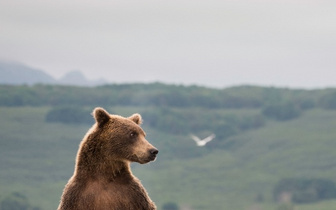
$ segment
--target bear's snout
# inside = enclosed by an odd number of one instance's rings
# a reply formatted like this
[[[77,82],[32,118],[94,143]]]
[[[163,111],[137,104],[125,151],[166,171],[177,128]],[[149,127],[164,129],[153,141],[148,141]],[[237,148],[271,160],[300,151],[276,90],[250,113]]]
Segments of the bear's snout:
[[[150,152],[150,154],[155,155],[157,155],[159,151],[156,149],[151,149]]]
[[[149,150],[150,156],[151,161],[155,160],[156,157],[159,151],[155,148]]]

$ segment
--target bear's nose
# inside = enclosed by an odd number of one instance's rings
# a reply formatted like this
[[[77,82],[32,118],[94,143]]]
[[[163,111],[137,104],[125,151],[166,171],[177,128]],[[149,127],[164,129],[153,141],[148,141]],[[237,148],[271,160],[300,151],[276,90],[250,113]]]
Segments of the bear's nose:
[[[159,151],[156,149],[151,149],[150,152],[150,154],[155,155],[157,155]]]

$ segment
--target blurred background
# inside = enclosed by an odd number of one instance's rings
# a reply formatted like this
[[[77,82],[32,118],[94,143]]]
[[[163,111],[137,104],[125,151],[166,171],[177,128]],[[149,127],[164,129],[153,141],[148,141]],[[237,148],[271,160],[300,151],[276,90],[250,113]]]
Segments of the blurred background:
[[[136,112],[140,113],[144,120],[143,126],[150,142],[160,150],[157,161],[146,165],[132,164],[134,174],[140,178],[159,209],[168,210],[220,209],[230,210],[333,210],[336,205],[336,81],[336,28],[334,24],[336,17],[336,1],[273,1],[265,0],[155,1],[151,0],[133,1],[77,1],[14,0],[0,3],[0,210],[41,210],[56,209],[65,184],[73,172],[76,153],[81,139],[94,122],[90,114],[95,106],[102,106],[112,113],[128,116]],[[212,134],[217,136],[204,146],[198,147],[191,137],[191,133],[202,139]]]

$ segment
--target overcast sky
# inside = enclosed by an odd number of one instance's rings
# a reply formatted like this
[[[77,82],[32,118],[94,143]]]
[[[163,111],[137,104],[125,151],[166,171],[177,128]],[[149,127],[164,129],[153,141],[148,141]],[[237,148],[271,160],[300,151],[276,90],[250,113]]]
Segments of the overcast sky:
[[[111,82],[150,82],[157,81],[178,84],[195,84],[216,87],[225,87],[245,84],[302,88],[336,87],[336,0],[202,0],[97,0],[93,1],[75,0],[0,0],[0,59],[21,62],[29,66],[43,70],[57,78],[72,70],[80,70],[86,77],[94,79],[103,78]]]

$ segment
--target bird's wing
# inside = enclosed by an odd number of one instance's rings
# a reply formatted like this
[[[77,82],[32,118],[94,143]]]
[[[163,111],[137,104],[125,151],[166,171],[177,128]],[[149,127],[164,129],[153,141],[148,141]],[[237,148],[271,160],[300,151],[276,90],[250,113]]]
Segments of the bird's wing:
[[[214,139],[215,138],[215,134],[213,134],[211,135],[201,141],[208,142]]]
[[[196,136],[191,134],[192,135],[190,135],[193,140],[197,142],[200,142],[202,140]]]

